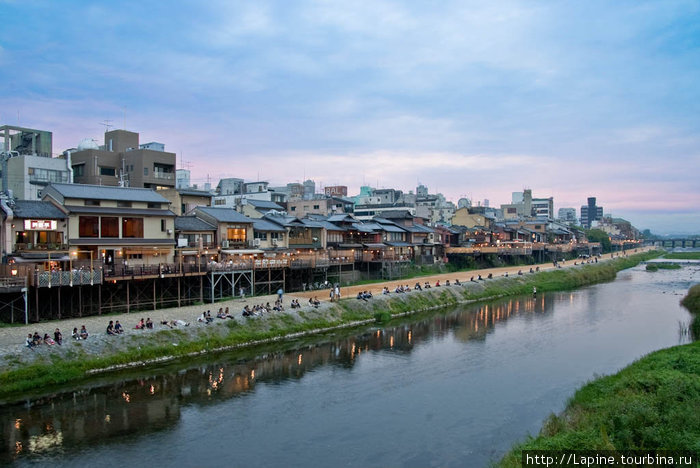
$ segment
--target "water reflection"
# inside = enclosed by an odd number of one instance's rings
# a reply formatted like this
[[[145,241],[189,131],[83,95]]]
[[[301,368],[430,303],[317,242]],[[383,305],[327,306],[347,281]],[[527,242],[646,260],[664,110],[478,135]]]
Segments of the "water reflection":
[[[261,354],[252,359],[242,360],[236,355],[221,356],[218,363],[186,368],[167,368],[152,376],[37,399],[21,405],[9,405],[0,410],[3,438],[1,461],[7,462],[22,456],[35,456],[91,444],[113,441],[171,428],[179,423],[182,408],[188,405],[210,405],[226,399],[242,397],[255,391],[256,385],[262,383],[277,384],[288,379],[299,379],[319,366],[333,366],[343,369],[352,369],[363,354],[381,351],[408,355],[425,341],[438,340],[451,334],[459,341],[482,340],[500,323],[515,315],[551,314],[554,302],[567,299],[567,293],[505,300],[450,313],[433,315],[414,321],[410,319],[393,327],[369,330],[361,334],[309,345],[297,349]]]

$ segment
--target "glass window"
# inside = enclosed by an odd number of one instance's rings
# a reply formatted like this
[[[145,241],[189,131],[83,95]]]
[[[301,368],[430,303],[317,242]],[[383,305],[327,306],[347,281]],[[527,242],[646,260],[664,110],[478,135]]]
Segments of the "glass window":
[[[79,216],[79,237],[99,237],[99,217],[95,216]]]
[[[130,201],[117,201],[117,206],[120,207],[128,207],[126,208],[132,207],[132,202]]]
[[[242,228],[227,228],[227,240],[235,242],[246,242],[246,229]]]
[[[100,167],[100,175],[105,176],[115,176],[116,172],[115,168],[111,167]]]
[[[118,217],[101,217],[101,237],[118,238],[119,236],[119,221]]]
[[[123,218],[122,223],[122,238],[144,238],[144,225],[143,218]]]
[[[148,168],[146,167],[144,167],[144,176],[148,176]]]

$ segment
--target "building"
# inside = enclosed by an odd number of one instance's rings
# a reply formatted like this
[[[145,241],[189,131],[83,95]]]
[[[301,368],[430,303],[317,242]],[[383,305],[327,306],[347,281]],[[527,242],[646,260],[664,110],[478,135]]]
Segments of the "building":
[[[171,209],[176,215],[181,216],[189,214],[198,206],[211,206],[212,193],[205,191],[197,190],[193,188],[166,188],[157,192],[169,201]]]
[[[593,221],[601,220],[603,216],[603,207],[597,206],[595,197],[589,197],[587,200],[587,205],[581,206],[581,223],[584,228],[590,229],[592,225]]]
[[[68,161],[65,157],[52,158],[52,132],[12,126],[1,126],[0,135],[3,139],[0,155],[2,178],[2,190],[18,200],[39,200],[41,191],[48,183],[71,183],[71,173]]]
[[[569,225],[573,225],[577,224],[576,212],[575,208],[560,208],[558,211],[558,219],[559,221]]]
[[[308,215],[321,215],[326,216],[338,213],[352,213],[354,209],[354,203],[350,200],[337,197],[329,197],[319,196],[313,199],[291,200],[286,203],[287,211],[290,215],[298,217],[304,217]]]
[[[531,205],[531,216],[538,218],[547,218],[554,219],[554,207],[553,196],[548,198],[532,198]]]
[[[126,262],[130,265],[172,263],[174,248],[174,213],[168,209],[169,201],[153,190],[140,188],[131,188],[73,184],[51,184],[45,188],[42,200],[54,204],[68,217],[68,242],[71,258],[102,262],[108,272],[114,265]]]
[[[0,200],[3,222],[0,237],[2,248],[2,263],[46,263],[49,267],[51,262],[68,260],[67,231],[67,215],[57,207],[52,204],[36,200]]]
[[[189,170],[185,169],[176,169],[176,184],[175,188],[181,189],[186,188],[190,188],[191,184],[190,179],[191,174]]]
[[[92,140],[83,140],[75,151],[70,150],[71,165],[73,172],[74,183],[82,184],[161,189],[175,187],[176,154],[164,151],[164,145],[156,142],[139,145],[139,134],[125,130],[113,130],[104,133],[104,146],[99,146]]]

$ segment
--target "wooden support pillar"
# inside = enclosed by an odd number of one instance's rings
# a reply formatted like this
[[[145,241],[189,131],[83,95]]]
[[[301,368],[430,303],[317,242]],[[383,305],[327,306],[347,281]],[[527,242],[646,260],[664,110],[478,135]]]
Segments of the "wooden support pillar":
[[[272,285],[271,272],[271,268],[268,267],[268,295],[271,294],[272,294]]]
[[[200,275],[200,302],[203,303],[203,275]]]
[[[98,315],[101,315],[102,313],[102,284],[101,282],[98,286]]]
[[[181,307],[181,278],[179,277],[177,277],[177,287],[178,303],[178,307]]]
[[[60,320],[61,316],[61,288],[60,286],[56,289],[58,290],[57,295],[58,300],[57,301],[57,315]]]
[[[130,281],[127,280],[126,283],[126,312],[129,313],[130,311]]]
[[[156,294],[156,279],[153,279],[153,310],[156,310],[157,299]]]
[[[35,285],[35,294],[36,314],[36,320],[38,323],[39,317],[39,293],[38,280]]]

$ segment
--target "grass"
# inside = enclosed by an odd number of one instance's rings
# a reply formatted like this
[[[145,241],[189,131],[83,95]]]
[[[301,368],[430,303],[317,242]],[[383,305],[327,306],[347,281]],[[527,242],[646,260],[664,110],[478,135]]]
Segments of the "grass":
[[[663,257],[669,259],[673,259],[696,260],[700,260],[700,252],[674,252],[668,253]]]
[[[623,257],[603,263],[515,277],[494,279],[470,285],[464,288],[452,287],[433,288],[422,293],[393,294],[389,297],[367,302],[349,298],[337,302],[334,307],[325,311],[315,310],[298,311],[301,321],[285,314],[265,319],[251,319],[242,324],[230,322],[226,326],[205,328],[193,335],[180,330],[163,330],[149,335],[147,342],[135,337],[128,349],[99,355],[89,355],[77,345],[72,356],[65,355],[59,359],[40,361],[0,373],[0,398],[12,398],[25,397],[24,393],[37,389],[44,391],[65,384],[78,382],[89,377],[90,370],[152,360],[166,356],[182,357],[219,348],[243,345],[270,339],[279,339],[292,334],[348,325],[366,320],[375,320],[384,323],[398,314],[409,313],[447,306],[467,301],[487,299],[508,295],[529,294],[535,286],[541,292],[570,289],[592,283],[613,280],[617,272],[660,254],[651,251],[627,257]]]
[[[657,449],[700,451],[700,341],[687,345],[674,347],[655,352],[639,360],[616,374],[596,379],[577,391],[562,414],[549,416],[538,436],[529,439],[513,448],[496,466],[501,467],[520,467],[522,450],[612,450]]]
[[[693,316],[690,326],[691,335],[696,340],[700,340],[700,283],[690,288],[687,295],[682,299],[681,304],[686,307]]]
[[[650,263],[646,265],[646,271],[655,272],[659,270],[675,270],[683,268],[681,265],[674,263]]]

